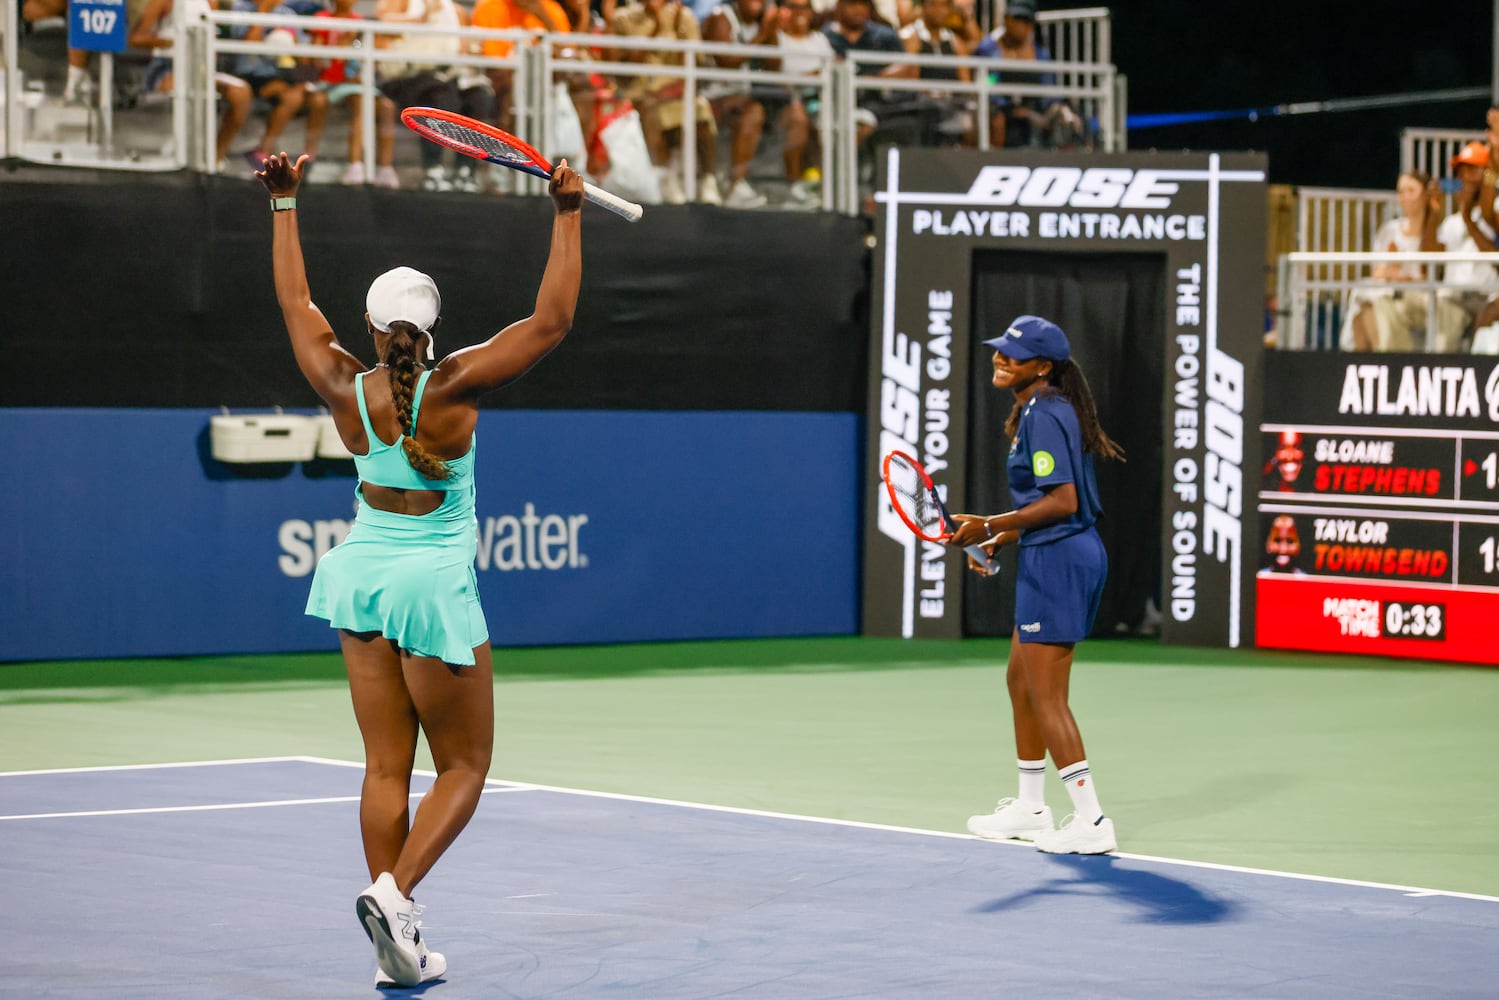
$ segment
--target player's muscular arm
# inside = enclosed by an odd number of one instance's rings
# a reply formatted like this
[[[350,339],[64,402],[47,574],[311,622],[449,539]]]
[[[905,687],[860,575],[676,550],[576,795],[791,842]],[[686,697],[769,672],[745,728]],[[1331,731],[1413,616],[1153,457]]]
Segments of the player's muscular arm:
[[[437,368],[429,386],[445,398],[472,398],[515,380],[560,343],[572,327],[581,280],[581,225],[582,179],[563,162],[553,174],[551,193],[556,211],[549,256],[532,314],[502,330],[486,342],[451,354]]]
[[[336,409],[352,398],[352,379],[364,366],[338,343],[325,317],[311,299],[300,242],[297,212],[293,209],[273,213],[273,269],[276,294],[299,368],[318,395]],[[273,197],[295,197],[301,181],[301,171],[307,159],[305,154],[294,163],[283,153],[270,156],[256,174]]]

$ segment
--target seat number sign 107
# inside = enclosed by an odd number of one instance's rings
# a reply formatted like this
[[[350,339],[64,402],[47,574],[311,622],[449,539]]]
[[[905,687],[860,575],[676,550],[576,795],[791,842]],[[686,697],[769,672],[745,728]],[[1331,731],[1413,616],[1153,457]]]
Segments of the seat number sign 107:
[[[72,0],[69,6],[69,21],[68,44],[70,48],[85,51],[120,52],[125,49],[127,20],[125,0]]]

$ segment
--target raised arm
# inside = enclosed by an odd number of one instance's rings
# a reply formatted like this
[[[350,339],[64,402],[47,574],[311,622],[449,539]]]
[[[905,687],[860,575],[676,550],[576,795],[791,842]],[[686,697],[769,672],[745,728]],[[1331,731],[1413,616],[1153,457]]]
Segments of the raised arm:
[[[581,210],[583,195],[583,179],[563,161],[555,169],[549,187],[555,210],[550,252],[531,315],[506,327],[485,342],[451,353],[438,365],[429,388],[451,398],[474,398],[516,379],[559,344],[571,329],[581,282]]]
[[[301,247],[295,201],[307,156],[303,155],[295,163],[284,152],[268,157],[255,175],[263,183],[273,199],[273,267],[276,294],[299,368],[318,395],[332,406],[350,394],[353,376],[365,367],[338,343],[326,319],[311,299]],[[277,200],[290,201],[291,207],[275,208]]]

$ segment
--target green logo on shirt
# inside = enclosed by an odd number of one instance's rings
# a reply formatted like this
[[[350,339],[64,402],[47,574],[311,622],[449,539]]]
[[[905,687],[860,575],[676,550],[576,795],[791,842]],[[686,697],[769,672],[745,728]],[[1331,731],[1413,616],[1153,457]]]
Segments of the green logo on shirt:
[[[1039,451],[1033,454],[1033,472],[1038,477],[1045,477],[1055,470],[1055,461],[1052,455],[1046,451]]]

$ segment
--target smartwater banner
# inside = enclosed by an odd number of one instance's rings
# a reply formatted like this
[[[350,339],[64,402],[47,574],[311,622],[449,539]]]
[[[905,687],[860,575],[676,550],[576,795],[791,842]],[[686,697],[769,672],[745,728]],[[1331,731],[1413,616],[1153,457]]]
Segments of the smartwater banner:
[[[478,580],[494,644],[525,645],[854,633],[857,622],[860,472],[857,416],[837,413],[483,411],[478,424]],[[6,488],[0,492],[0,660],[22,660],[336,650],[336,633],[302,612],[316,560],[346,534],[354,512],[352,462],[224,465],[209,456],[209,411],[0,409],[6,432]]]

